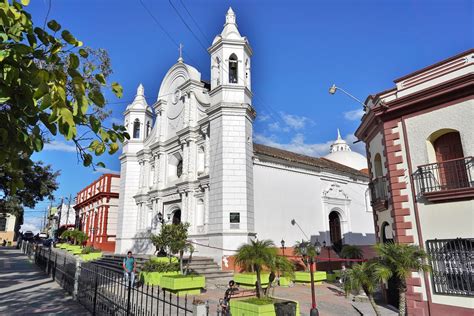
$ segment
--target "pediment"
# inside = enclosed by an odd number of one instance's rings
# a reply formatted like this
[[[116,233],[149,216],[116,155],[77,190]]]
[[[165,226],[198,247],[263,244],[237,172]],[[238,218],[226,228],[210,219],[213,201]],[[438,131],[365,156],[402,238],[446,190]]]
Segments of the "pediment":
[[[337,199],[341,199],[348,200],[349,196],[345,193],[341,185],[337,183],[331,183],[327,188],[327,189],[322,192],[322,196],[326,198]]]

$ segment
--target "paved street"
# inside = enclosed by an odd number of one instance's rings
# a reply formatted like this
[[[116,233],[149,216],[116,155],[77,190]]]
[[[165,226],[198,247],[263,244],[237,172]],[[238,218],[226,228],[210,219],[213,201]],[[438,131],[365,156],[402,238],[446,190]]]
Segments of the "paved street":
[[[18,250],[11,248],[0,247],[0,315],[89,315],[89,313],[69,296],[66,293],[58,284],[39,270],[39,268]]]

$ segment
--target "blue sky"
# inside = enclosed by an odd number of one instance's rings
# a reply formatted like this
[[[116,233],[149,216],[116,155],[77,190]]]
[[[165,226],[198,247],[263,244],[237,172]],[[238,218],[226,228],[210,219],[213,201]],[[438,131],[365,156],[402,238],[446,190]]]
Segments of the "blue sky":
[[[344,138],[351,142],[355,140],[353,134],[359,123],[361,106],[343,94],[329,95],[327,90],[334,82],[363,101],[370,94],[392,87],[394,79],[473,47],[474,29],[472,1],[451,0],[441,1],[284,1],[272,0],[250,1],[170,0],[201,42],[191,34],[167,0],[141,0],[169,34],[172,41],[160,28],[138,0],[51,0],[49,19],[55,19],[89,47],[106,49],[111,57],[113,71],[112,80],[120,82],[124,88],[124,98],[118,101],[109,95],[110,108],[114,114],[105,122],[121,121],[126,102],[132,100],[139,83],[143,83],[149,105],[155,101],[161,81],[167,71],[178,59],[178,50],[174,43],[184,43],[184,61],[201,71],[203,79],[208,80],[210,71],[209,56],[200,43],[208,47],[215,35],[221,32],[228,7],[232,6],[237,16],[237,24],[242,35],[247,36],[254,51],[252,62],[252,89],[255,96],[253,102],[258,114],[254,127],[255,141],[316,156],[325,155],[339,127]],[[34,159],[51,164],[55,170],[61,170],[60,187],[55,197],[74,195],[81,189],[100,176],[100,172],[84,167],[78,161],[73,147],[58,138],[42,152],[34,155]],[[43,25],[50,0],[33,0],[28,9],[37,25]],[[24,229],[37,229],[47,202],[42,202],[33,210],[26,210]],[[118,153],[102,159],[110,170],[119,171]],[[363,144],[359,143],[352,148],[363,153]]]

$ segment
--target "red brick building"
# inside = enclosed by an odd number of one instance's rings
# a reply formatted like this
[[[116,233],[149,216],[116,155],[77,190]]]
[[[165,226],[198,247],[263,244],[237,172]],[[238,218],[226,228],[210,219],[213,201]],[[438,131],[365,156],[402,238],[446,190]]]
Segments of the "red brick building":
[[[470,50],[395,80],[396,87],[368,97],[366,101],[366,112],[356,133],[357,137],[365,142],[369,167],[371,195],[377,241],[402,243],[419,245],[429,254],[432,273],[413,272],[408,280],[407,309],[409,315],[472,315],[474,306],[474,267],[472,261],[474,257],[474,98],[474,50]],[[394,305],[398,305],[397,280],[392,278],[386,286],[386,295],[388,302]]]
[[[87,244],[105,251],[113,252],[115,249],[115,241],[116,235],[118,202],[119,194],[120,176],[112,174],[105,174],[77,194],[77,203],[74,207],[80,218],[80,229],[88,235]]]

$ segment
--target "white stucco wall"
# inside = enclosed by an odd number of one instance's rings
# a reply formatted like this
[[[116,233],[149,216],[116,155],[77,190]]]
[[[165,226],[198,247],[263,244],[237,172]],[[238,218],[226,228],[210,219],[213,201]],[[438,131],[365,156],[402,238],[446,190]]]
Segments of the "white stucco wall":
[[[474,101],[471,100],[406,119],[407,138],[410,150],[411,162],[414,173],[418,166],[433,162],[429,155],[427,140],[431,134],[441,129],[453,129],[459,131],[463,148],[464,156],[474,156],[474,134],[472,126],[474,119]],[[462,201],[452,201],[444,203],[431,203],[421,198],[417,202],[422,236],[424,244],[427,240],[440,239],[473,238],[474,234],[474,200]],[[472,298],[432,294],[432,299],[434,303],[460,306],[474,308],[474,303]]]
[[[337,210],[344,214],[341,224],[341,228],[345,243],[363,245],[373,244],[375,242],[372,212],[367,212],[365,205],[365,191],[367,187],[367,183],[358,184],[350,181],[348,177],[337,175],[322,175],[300,169],[290,168],[280,165],[255,162],[254,167],[255,225],[258,239],[272,239],[277,246],[282,238],[290,248],[297,240],[306,239],[303,233],[297,227],[291,225],[291,220],[295,219],[305,233],[314,241],[317,237],[320,242],[325,241],[329,244],[329,222],[328,217],[331,210]],[[334,184],[346,194],[348,198],[323,198],[323,191],[326,191]]]

